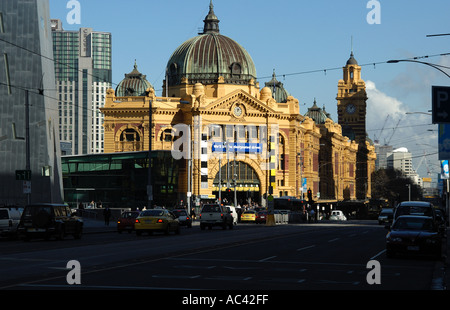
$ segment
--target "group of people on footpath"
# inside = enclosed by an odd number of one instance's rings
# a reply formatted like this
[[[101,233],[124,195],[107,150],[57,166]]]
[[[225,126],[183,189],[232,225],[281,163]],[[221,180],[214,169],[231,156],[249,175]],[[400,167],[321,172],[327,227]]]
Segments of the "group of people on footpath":
[[[79,203],[78,208],[78,212],[77,212],[79,216],[83,216],[83,210],[88,209],[104,208],[103,207],[102,203],[100,200],[97,204],[93,201],[90,202],[90,203],[85,206],[82,202]],[[103,211],[104,222],[106,226],[109,226],[111,217],[112,215],[111,209],[107,206],[106,206]]]

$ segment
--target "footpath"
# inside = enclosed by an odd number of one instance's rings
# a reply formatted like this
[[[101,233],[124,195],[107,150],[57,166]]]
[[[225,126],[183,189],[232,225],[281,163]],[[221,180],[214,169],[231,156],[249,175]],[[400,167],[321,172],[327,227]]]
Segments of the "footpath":
[[[105,220],[98,220],[86,218],[83,218],[83,233],[87,234],[96,233],[113,232],[117,232],[117,223],[115,220],[111,220],[107,226],[104,221]]]

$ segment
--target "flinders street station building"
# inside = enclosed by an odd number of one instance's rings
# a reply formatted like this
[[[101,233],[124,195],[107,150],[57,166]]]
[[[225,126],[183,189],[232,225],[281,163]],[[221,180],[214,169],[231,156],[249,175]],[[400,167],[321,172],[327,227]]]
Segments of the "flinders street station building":
[[[161,96],[156,95],[153,87],[139,70],[136,64],[115,89],[108,89],[105,106],[101,110],[104,115],[104,153],[148,152],[149,148],[157,154],[163,152],[170,155],[177,166],[175,198],[186,201],[190,195],[196,199],[236,199],[241,206],[249,201],[265,204],[265,199],[270,193],[274,198],[288,196],[307,200],[307,192],[311,191],[314,201],[332,202],[370,199],[371,195],[371,175],[375,168],[375,150],[366,133],[366,99],[365,84],[361,77],[361,69],[352,53],[343,67],[343,78],[337,82],[337,101],[338,121],[333,121],[323,107],[319,108],[315,102],[304,115],[300,114],[299,100],[291,96],[274,74],[272,80],[262,85],[258,82],[255,66],[249,53],[239,44],[220,32],[218,19],[211,3],[209,12],[205,19],[203,32],[181,44],[173,53],[167,62],[165,79]],[[158,204],[159,187],[153,185],[153,203]],[[164,177],[164,173],[154,174],[152,182],[160,182]],[[151,171],[168,168],[154,162]]]

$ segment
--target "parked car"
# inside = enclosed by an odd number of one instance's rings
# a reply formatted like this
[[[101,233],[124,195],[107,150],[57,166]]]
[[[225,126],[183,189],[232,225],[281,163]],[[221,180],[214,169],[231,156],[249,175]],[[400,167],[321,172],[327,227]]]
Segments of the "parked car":
[[[83,229],[83,219],[73,214],[68,205],[60,204],[43,203],[41,204],[37,204],[27,205],[24,209],[18,227],[18,234],[26,240],[30,240],[31,238],[40,237],[47,239],[54,236],[58,239],[63,239],[68,234],[73,235],[75,239],[81,238]]]
[[[429,202],[421,201],[405,201],[398,204],[395,210],[393,220],[395,221],[399,216],[404,215],[412,215],[425,216],[429,216],[436,220],[435,210],[433,204]]]
[[[246,210],[248,211],[244,211],[241,215],[241,222],[255,222],[256,220],[256,214],[257,212],[253,210]]]
[[[392,208],[384,208],[386,209],[382,209],[378,217],[378,223],[381,225],[388,225],[392,224],[393,219],[394,209]]]
[[[233,218],[228,209],[225,207],[218,204],[205,204],[202,209],[199,216],[200,223],[200,227],[203,231],[207,226],[210,230],[214,226],[219,226],[225,229],[228,225],[229,229],[233,229]]]
[[[7,237],[11,238],[17,235],[17,230],[20,219],[23,209],[12,207],[2,207],[0,210],[0,236]]]
[[[124,211],[120,216],[117,221],[117,227],[118,233],[122,233],[123,231],[127,231],[130,233],[134,231],[135,229],[135,223],[136,219],[140,213],[140,211]]]
[[[180,233],[180,224],[178,218],[174,214],[169,211],[165,209],[150,209],[141,212],[135,221],[135,230],[137,235],[141,235],[144,231],[150,234],[156,231],[165,232],[163,233],[168,234],[171,232]]]
[[[267,217],[268,212],[266,211],[258,211],[256,214],[255,222],[258,223],[266,223]]]
[[[178,219],[181,226],[186,226],[189,228],[193,227],[192,226],[192,220],[190,216],[188,214],[186,210],[182,209],[175,209],[177,210],[172,210],[172,212]]]
[[[346,216],[344,214],[341,210],[333,210],[331,213],[329,220],[343,221],[347,220]]]
[[[443,210],[439,209],[435,209],[436,218],[436,222],[441,232],[445,235],[447,227],[447,223]]]
[[[386,256],[391,257],[398,253],[407,253],[428,255],[441,256],[442,246],[442,236],[437,225],[433,218],[428,216],[406,215],[402,215],[395,219],[392,226],[385,226],[390,230],[386,237]]]

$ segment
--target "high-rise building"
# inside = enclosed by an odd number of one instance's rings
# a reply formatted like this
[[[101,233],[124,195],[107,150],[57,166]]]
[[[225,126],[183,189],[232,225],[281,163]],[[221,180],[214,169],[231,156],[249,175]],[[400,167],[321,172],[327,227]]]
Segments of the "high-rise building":
[[[394,150],[392,152],[387,154],[387,167],[390,168],[400,170],[408,177],[412,178],[417,184],[418,180],[418,174],[414,171],[412,163],[412,155],[407,148],[402,147]]]
[[[97,32],[90,28],[81,28],[77,31],[67,31],[63,29],[61,21],[53,18],[51,22],[55,63],[56,91],[58,99],[59,121],[59,129],[60,139],[64,145],[71,144],[71,151],[65,151],[74,155],[92,153],[103,153],[103,116],[100,112],[99,108],[103,107],[107,88],[111,88],[112,80],[112,67],[111,34],[106,32]]]
[[[22,206],[29,202],[62,202],[62,184],[58,127],[58,109],[55,92],[54,66],[50,23],[49,4],[48,0],[1,0],[0,5],[0,205],[15,205]]]

